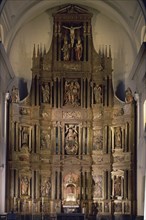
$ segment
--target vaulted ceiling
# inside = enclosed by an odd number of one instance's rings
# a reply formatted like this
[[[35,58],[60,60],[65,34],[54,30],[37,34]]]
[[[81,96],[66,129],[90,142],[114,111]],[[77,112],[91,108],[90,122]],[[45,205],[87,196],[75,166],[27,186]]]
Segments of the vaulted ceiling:
[[[146,20],[146,14],[144,2],[145,1],[139,0],[73,0],[75,1],[67,0],[2,0],[0,7],[1,19],[0,23],[1,35],[1,40],[4,46],[16,78],[26,80],[29,90],[31,82],[31,61],[33,46],[35,44],[40,44],[45,45],[48,50],[50,46],[52,38],[53,20],[52,13],[57,11],[61,6],[68,4],[76,4],[84,8],[85,8],[93,14],[92,23],[93,42],[96,50],[102,45],[111,45],[112,50],[113,64],[114,87],[116,88],[121,81],[128,84],[128,77],[130,73],[137,54],[143,41],[146,41],[146,33],[145,35],[146,28],[145,24]]]

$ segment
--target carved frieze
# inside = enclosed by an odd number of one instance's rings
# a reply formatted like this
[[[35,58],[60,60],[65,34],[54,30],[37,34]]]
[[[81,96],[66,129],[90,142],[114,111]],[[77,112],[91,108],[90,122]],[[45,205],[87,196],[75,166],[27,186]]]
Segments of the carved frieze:
[[[63,119],[80,119],[81,117],[81,112],[79,111],[70,111],[64,112],[65,111],[62,112],[63,116],[62,115]]]

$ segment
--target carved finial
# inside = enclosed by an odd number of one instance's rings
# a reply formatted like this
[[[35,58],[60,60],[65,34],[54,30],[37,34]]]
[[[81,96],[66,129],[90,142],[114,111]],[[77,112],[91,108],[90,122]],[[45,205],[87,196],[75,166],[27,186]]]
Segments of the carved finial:
[[[42,44],[40,44],[40,56],[42,56]]]
[[[105,45],[105,57],[107,57],[107,45]]]
[[[46,55],[46,48],[44,44],[44,55]]]
[[[34,43],[33,54],[33,58],[35,58],[36,54],[35,44]]]
[[[38,57],[40,52],[39,51],[39,46],[38,44],[37,53],[37,55]]]
[[[109,57],[111,57],[111,45],[109,45]]]
[[[101,57],[101,46],[99,46],[99,54]]]
[[[102,45],[102,55],[104,58],[104,45]]]

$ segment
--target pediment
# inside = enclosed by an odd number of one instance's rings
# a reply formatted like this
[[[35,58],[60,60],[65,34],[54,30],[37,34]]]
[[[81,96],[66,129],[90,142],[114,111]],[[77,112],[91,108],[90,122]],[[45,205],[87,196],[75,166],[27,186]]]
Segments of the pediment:
[[[68,5],[58,10],[57,14],[88,14],[88,11],[85,9],[77,5],[73,5],[71,4],[69,5]]]

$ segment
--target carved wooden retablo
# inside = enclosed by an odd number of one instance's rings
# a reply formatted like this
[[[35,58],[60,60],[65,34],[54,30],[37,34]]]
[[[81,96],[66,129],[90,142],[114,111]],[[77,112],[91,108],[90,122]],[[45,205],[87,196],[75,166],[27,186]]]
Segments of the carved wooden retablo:
[[[112,65],[111,48],[106,46],[102,48],[97,52],[93,48],[91,22],[92,15],[87,10],[75,5],[69,5],[61,8],[54,14],[53,38],[50,50],[47,52],[41,48],[34,48],[32,70],[32,84],[29,96],[24,100],[19,103],[19,96],[17,88],[13,88],[12,95],[12,101],[10,105],[9,146],[8,164],[7,209],[13,209],[19,213],[50,214],[63,211],[74,211],[79,210],[87,214],[94,214],[97,208],[99,213],[104,215],[119,214],[134,214],[136,205],[135,200],[135,161],[134,112],[133,96],[127,91],[127,96],[124,102],[119,101],[114,95],[112,83]]]

